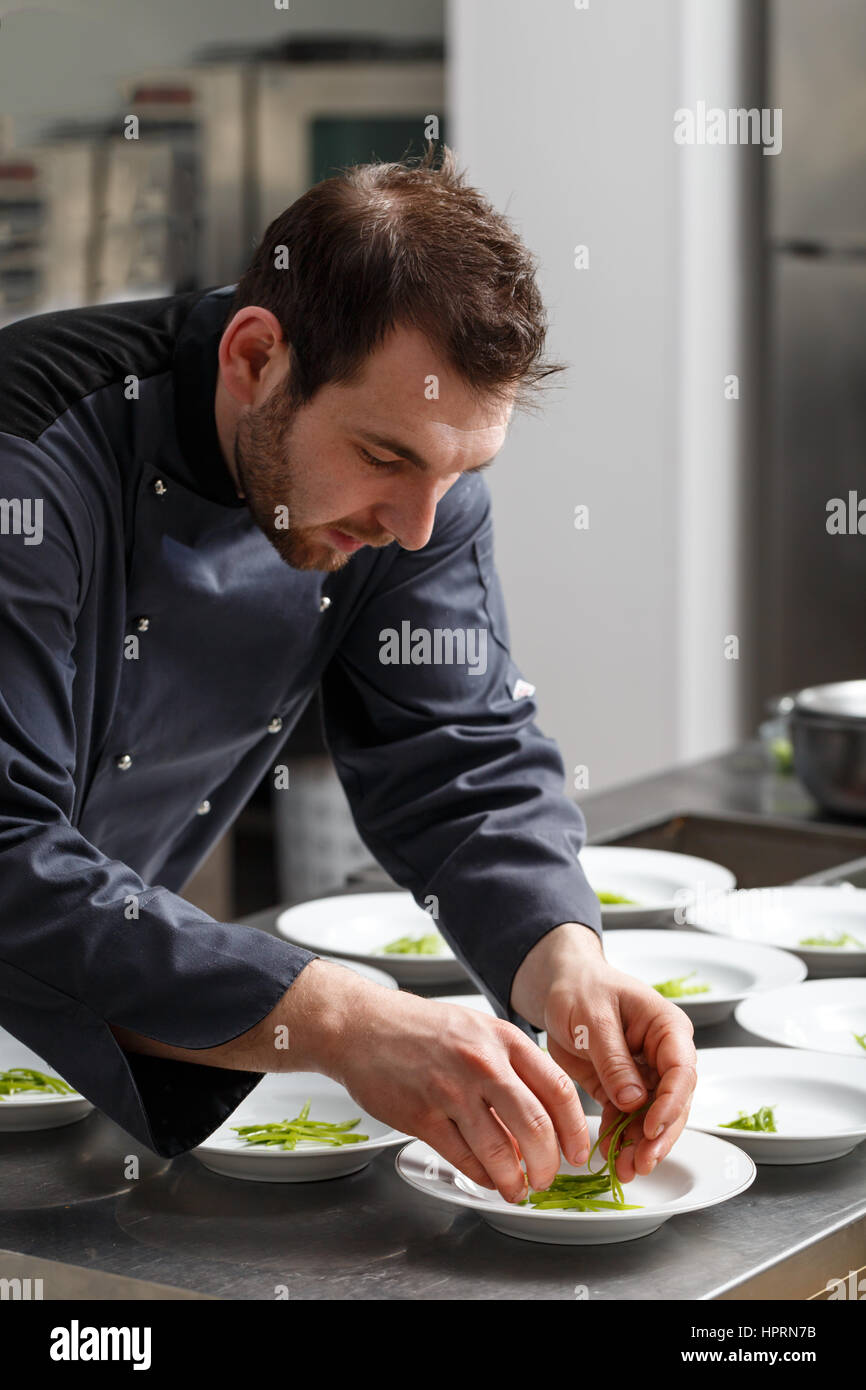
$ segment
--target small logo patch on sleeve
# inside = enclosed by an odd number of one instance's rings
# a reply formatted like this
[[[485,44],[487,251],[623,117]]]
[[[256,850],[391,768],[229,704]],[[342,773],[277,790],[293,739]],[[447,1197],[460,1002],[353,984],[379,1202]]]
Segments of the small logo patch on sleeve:
[[[522,678],[515,683],[511,693],[513,700],[531,696],[535,693],[536,687]]]

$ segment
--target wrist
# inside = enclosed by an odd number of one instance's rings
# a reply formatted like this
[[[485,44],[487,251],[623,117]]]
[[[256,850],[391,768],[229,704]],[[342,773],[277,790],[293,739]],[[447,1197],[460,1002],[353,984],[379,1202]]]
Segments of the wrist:
[[[281,1070],[316,1072],[340,1081],[341,1059],[345,1052],[351,1021],[358,1016],[362,1002],[360,997],[370,985],[353,970],[316,958],[306,965],[281,1000],[274,1019],[264,1022],[285,1025],[289,1037]]]
[[[571,922],[561,924],[547,933],[529,951],[513,977],[510,1001],[511,1008],[536,1027],[543,1028],[547,997],[556,979],[572,968],[576,960],[582,960],[588,965],[604,959],[601,941],[595,930],[583,924]]]

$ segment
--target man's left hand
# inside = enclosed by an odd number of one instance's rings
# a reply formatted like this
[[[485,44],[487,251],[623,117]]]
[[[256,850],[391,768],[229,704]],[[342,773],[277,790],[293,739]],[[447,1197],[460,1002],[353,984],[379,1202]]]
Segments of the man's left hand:
[[[606,960],[598,937],[589,927],[568,922],[552,930],[532,948],[514,976],[510,1005],[537,1028],[547,1029],[549,1056],[603,1107],[599,1131],[608,1127],[620,1112],[639,1111],[649,1101],[649,1107],[626,1128],[622,1141],[633,1141],[618,1158],[615,1170],[622,1183],[647,1174],[666,1156],[685,1126],[697,1077],[692,1025],[686,1014],[651,987],[614,968]],[[606,1158],[609,1137],[599,1147]]]

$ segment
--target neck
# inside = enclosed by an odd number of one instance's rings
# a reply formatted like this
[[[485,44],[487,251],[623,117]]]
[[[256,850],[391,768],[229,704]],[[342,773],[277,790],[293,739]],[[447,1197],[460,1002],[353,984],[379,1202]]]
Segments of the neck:
[[[218,377],[214,403],[215,421],[217,434],[223,459],[232,478],[239,497],[245,496],[240,487],[234,458],[237,423],[241,412],[237,404],[226,390],[221,380]]]

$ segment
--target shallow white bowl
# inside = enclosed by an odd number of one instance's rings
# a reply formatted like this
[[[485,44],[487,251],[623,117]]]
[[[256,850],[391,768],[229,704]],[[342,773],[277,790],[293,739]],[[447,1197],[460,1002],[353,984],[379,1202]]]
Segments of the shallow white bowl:
[[[866,1069],[855,1058],[828,1057],[826,1053],[771,1047],[698,1049],[698,1082],[686,1126],[729,1140],[750,1155],[758,1164],[782,1165],[824,1162],[847,1154],[866,1138]],[[765,1105],[773,1106],[778,1133],[750,1132],[724,1128],[724,1122],[736,1120],[741,1110],[750,1115]]]
[[[866,978],[847,978],[810,980],[744,1000],[735,1009],[735,1020],[749,1032],[781,1046],[836,1054],[857,1059],[866,1065],[866,1051],[855,1041],[854,1034],[866,1035]]]
[[[362,1170],[384,1149],[406,1142],[407,1136],[366,1114],[342,1086],[320,1073],[297,1073],[267,1074],[219,1129],[191,1152],[205,1167],[224,1176],[262,1182],[310,1182],[339,1177]],[[369,1135],[368,1141],[337,1147],[305,1144],[292,1151],[248,1145],[231,1127],[260,1123],[273,1123],[296,1116],[308,1098],[312,1101],[309,1118],[337,1123],[360,1116],[356,1131]]]
[[[796,954],[807,966],[809,976],[815,978],[866,975],[866,891],[847,885],[833,887],[811,886],[785,886],[742,890],[704,900],[687,911],[688,923],[702,932],[720,935],[741,941],[774,946]],[[834,939],[848,934],[863,943],[862,947],[850,946],[834,947],[801,945],[803,938],[824,936]]]
[[[613,893],[633,899],[635,904],[601,905],[603,927],[639,927],[684,924],[686,911],[690,905],[706,896],[730,891],[737,884],[734,874],[722,865],[697,857],[673,852],[622,846],[586,846],[579,855],[580,863],[594,891]]]
[[[93,1110],[94,1106],[78,1092],[71,1094],[46,1094],[22,1092],[13,1097],[0,1099],[0,1132],[14,1132],[33,1131],[61,1127],[84,1118]],[[55,1069],[4,1029],[0,1029],[0,1070],[10,1070],[19,1066],[40,1071],[53,1076],[61,1075]]]
[[[687,931],[642,929],[618,931],[606,936],[604,942],[605,956],[612,965],[652,986],[696,971],[690,983],[711,985],[708,993],[671,1000],[692,1020],[695,1027],[715,1024],[729,1018],[739,1001],[757,992],[797,983],[806,977],[806,965],[791,953],[767,946],[737,941]]]
[[[700,1210],[733,1198],[750,1186],[756,1175],[756,1166],[749,1156],[728,1142],[687,1129],[679,1137],[670,1153],[648,1177],[638,1177],[624,1185],[625,1202],[641,1204],[642,1210],[614,1212],[540,1211],[507,1202],[499,1193],[480,1188],[419,1139],[407,1144],[396,1157],[396,1168],[402,1179],[426,1197],[473,1210],[495,1229],[520,1239],[559,1245],[598,1245],[629,1241],[650,1234],[677,1214]],[[586,1117],[592,1140],[598,1136],[599,1116]],[[563,1161],[559,1171],[566,1173],[586,1172],[586,1168],[578,1169]],[[592,1165],[597,1170],[601,1164],[596,1152]]]
[[[361,962],[387,972],[400,984],[436,985],[466,980],[467,972],[444,940],[441,953],[428,956],[387,954],[382,947],[403,936],[418,937],[439,929],[431,914],[420,909],[407,891],[351,894],[313,900],[283,911],[276,920],[276,929],[281,936],[311,951]]]

